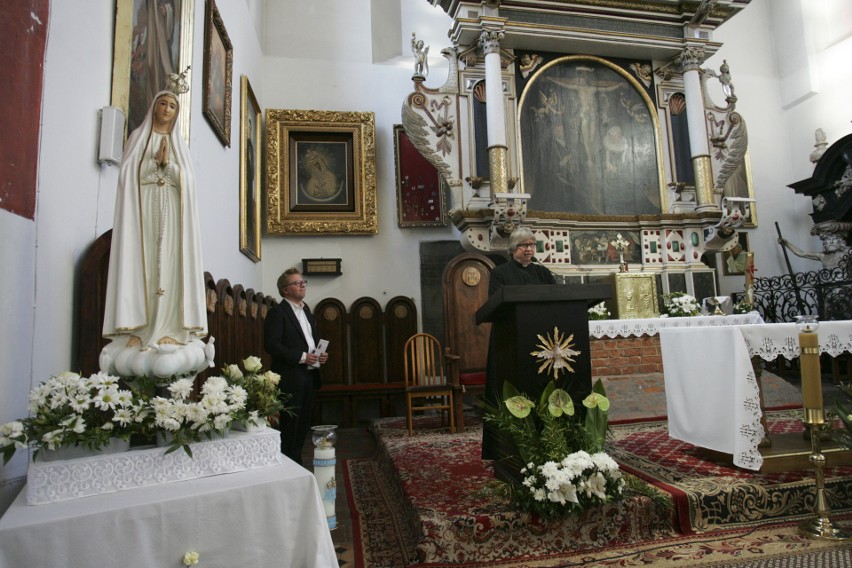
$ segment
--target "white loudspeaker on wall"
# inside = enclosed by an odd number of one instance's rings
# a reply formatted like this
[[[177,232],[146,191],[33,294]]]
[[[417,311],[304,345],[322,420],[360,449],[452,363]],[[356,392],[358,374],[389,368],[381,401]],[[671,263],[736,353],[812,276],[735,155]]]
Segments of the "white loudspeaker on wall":
[[[101,163],[105,162],[113,164],[120,164],[123,152],[123,144],[125,124],[125,116],[123,111],[119,108],[107,106],[99,110],[100,120],[100,132],[98,160]]]

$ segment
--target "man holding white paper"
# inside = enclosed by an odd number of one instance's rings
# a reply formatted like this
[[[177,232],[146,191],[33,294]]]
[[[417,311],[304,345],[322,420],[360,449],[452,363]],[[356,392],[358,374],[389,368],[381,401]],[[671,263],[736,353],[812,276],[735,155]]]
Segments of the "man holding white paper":
[[[297,268],[290,268],[279,277],[277,285],[283,300],[269,311],[264,321],[264,348],[272,357],[271,369],[282,377],[279,386],[280,391],[291,395],[292,414],[286,412],[282,413],[280,423],[282,452],[298,464],[302,465],[302,451],[309,429],[317,391],[320,387],[319,365],[326,362],[328,355],[325,351],[328,342],[319,338],[315,320],[309,308],[304,302],[307,283]]]

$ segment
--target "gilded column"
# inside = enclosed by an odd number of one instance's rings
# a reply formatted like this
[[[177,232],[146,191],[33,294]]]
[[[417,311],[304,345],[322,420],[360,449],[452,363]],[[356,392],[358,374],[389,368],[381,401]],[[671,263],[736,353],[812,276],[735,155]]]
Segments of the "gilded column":
[[[488,28],[483,30],[479,38],[479,44],[485,54],[486,118],[487,126],[490,180],[492,195],[508,192],[508,176],[505,114],[500,49],[500,43],[504,36],[503,29]]]
[[[693,169],[695,178],[696,206],[696,211],[714,211],[719,209],[714,200],[712,171],[710,157],[699,68],[705,57],[704,49],[700,47],[686,47],[676,59],[680,64],[683,73],[684,91]]]

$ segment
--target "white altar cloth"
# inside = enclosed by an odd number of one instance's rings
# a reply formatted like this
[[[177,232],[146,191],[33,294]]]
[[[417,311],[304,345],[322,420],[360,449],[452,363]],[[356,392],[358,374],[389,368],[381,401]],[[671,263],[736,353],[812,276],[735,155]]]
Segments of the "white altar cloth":
[[[709,328],[667,328],[659,330],[663,363],[669,432],[670,437],[702,447],[733,455],[734,464],[743,468],[758,471],[764,460],[756,448],[764,435],[761,419],[759,389],[746,346],[736,327],[713,327]]]
[[[313,475],[287,458],[281,464],[262,468],[36,506],[26,505],[24,490],[0,519],[0,568],[32,567],[47,568],[118,566],[122,568],[180,567],[185,553],[194,551],[200,554],[199,567],[337,567],[338,563],[319,493]]]
[[[605,320],[595,320],[589,321],[590,337],[597,338],[609,337],[610,338],[648,335],[649,336],[657,335],[660,329],[669,328],[681,328],[712,327],[751,324],[762,324],[763,320],[757,311],[751,313],[720,316],[666,317],[639,319]]]
[[[757,446],[763,436],[758,388],[750,358],[757,356],[770,361],[781,355],[789,359],[799,356],[798,331],[793,323],[740,325],[722,327],[664,328],[659,331],[663,364],[670,437],[702,447],[734,455],[734,465],[758,471],[763,461]],[[821,352],[836,356],[844,352],[852,352],[852,321],[829,321],[820,323],[818,333]]]

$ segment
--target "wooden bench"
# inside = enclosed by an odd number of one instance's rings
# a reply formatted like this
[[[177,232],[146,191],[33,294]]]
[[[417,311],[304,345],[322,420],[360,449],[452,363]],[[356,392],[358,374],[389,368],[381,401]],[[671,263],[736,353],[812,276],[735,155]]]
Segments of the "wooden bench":
[[[404,382],[394,382],[392,383],[371,383],[351,385],[331,385],[323,386],[318,393],[315,411],[314,422],[318,423],[323,420],[322,413],[323,404],[336,401],[342,402],[343,408],[343,414],[340,421],[343,427],[352,427],[358,424],[359,417],[358,406],[359,402],[370,400],[379,400],[380,418],[388,417],[397,415],[396,408],[396,402],[404,399]]]

